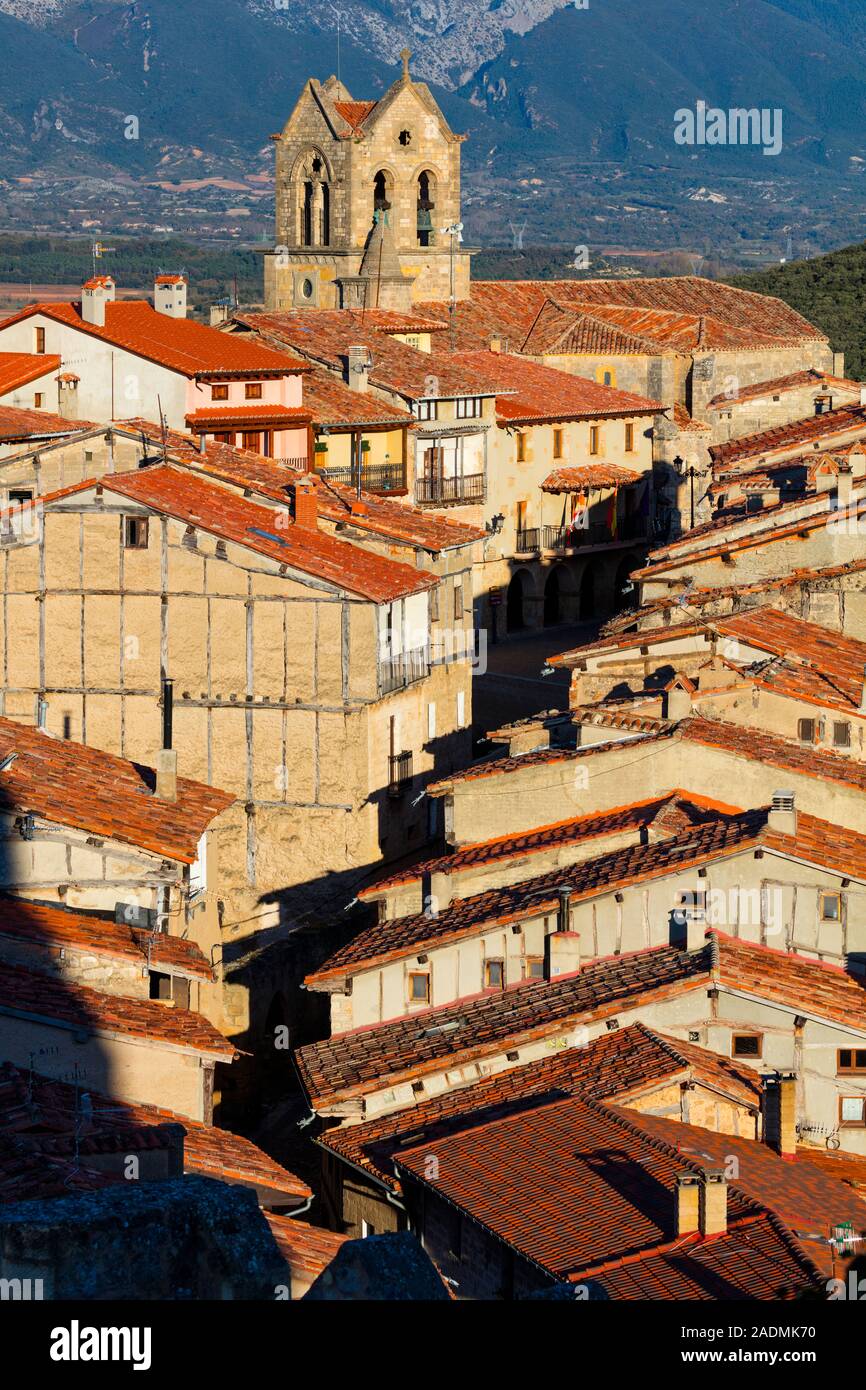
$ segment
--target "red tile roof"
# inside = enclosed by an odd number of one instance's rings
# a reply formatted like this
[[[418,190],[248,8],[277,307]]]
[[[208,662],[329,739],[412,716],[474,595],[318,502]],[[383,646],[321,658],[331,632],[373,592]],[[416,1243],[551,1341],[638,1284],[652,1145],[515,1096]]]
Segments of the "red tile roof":
[[[199,450],[198,440],[170,429],[167,434],[168,458],[196,471],[258,493],[285,506],[297,480],[297,474],[274,460],[233,446],[208,440],[204,454]],[[363,492],[361,496],[363,511],[353,508],[351,524],[353,530],[379,535],[435,553],[481,540],[487,534],[482,529],[411,505]],[[347,512],[358,500],[356,491],[318,475],[306,475],[314,478],[318,494],[319,516],[329,521],[347,522]],[[125,422],[122,428],[142,432],[149,440],[161,442],[162,436],[158,426],[143,420]]]
[[[839,378],[813,368],[809,368],[789,374],[765,380],[746,386],[738,386],[735,397],[725,393],[714,396],[707,407],[712,410],[729,409],[745,401],[761,398],[809,386],[822,387],[837,387],[859,393],[860,383],[847,379]]]
[[[309,358],[341,372],[344,358],[350,346],[367,346],[374,360],[368,379],[371,386],[394,393],[408,400],[497,394],[494,384],[486,375],[461,363],[457,355],[434,346],[431,352],[420,351],[378,329],[367,314],[350,310],[304,309],[300,310],[237,314],[234,321],[260,334],[267,342],[296,351]]]
[[[319,1111],[341,1101],[446,1070],[459,1069],[489,1055],[495,1055],[545,1037],[558,1035],[574,1024],[613,1016],[620,1010],[707,986],[711,961],[710,948],[690,954],[672,947],[660,947],[592,962],[577,974],[552,981],[532,981],[307,1045],[295,1053],[296,1066],[312,1106]]]
[[[315,424],[329,428],[373,425],[399,427],[415,423],[411,412],[390,404],[370,394],[353,390],[338,377],[323,368],[311,368],[304,379],[304,406],[309,411]]]
[[[333,101],[333,107],[348,125],[353,133],[362,127],[366,119],[378,104],[377,99],[367,101]]]
[[[77,420],[73,421],[40,409],[28,409],[4,405],[0,405],[0,440],[6,442],[59,435],[66,435],[97,428],[92,422]]]
[[[588,899],[639,883],[680,873],[683,869],[733,855],[758,842],[767,819],[764,809],[717,817],[691,826],[683,834],[646,844],[631,844],[524,880],[456,899],[435,914],[430,911],[379,921],[359,933],[306,978],[307,988],[347,978],[373,967],[503,925],[557,910],[559,889],[569,886],[571,902]]]
[[[57,951],[68,949],[129,960],[141,965],[145,962],[164,973],[184,975],[211,981],[215,978],[213,969],[195,942],[177,936],[133,928],[90,913],[72,910],[60,906],[11,897],[0,897],[0,936]]]
[[[14,1141],[0,1134],[0,1203],[15,1203],[25,1201],[42,1201],[55,1197],[63,1197],[82,1192],[98,1191],[109,1185],[113,1180],[109,1175],[92,1170],[71,1159],[49,1157],[29,1152]]]
[[[804,444],[816,445],[839,434],[857,431],[859,436],[866,437],[866,409],[858,404],[843,405],[825,414],[814,415],[709,447],[714,466],[771,455],[783,449],[796,448]]]
[[[154,1044],[189,1050],[219,1061],[230,1062],[238,1055],[235,1046],[206,1019],[198,1013],[153,1001],[106,994],[91,988],[0,962],[0,1011],[68,1026],[89,1036],[103,1034],[143,1039]]]
[[[8,1062],[0,1064],[0,1134],[11,1136],[44,1161],[53,1153],[66,1154],[74,1141],[82,1154],[112,1138],[127,1144],[130,1133],[174,1122],[184,1127],[184,1170],[254,1187],[261,1192],[277,1194],[299,1202],[312,1195],[309,1186],[244,1137],[159,1107],[102,1095],[88,1088],[93,1124],[81,1126],[80,1094],[73,1085],[21,1069]]]
[[[61,357],[53,355],[41,355],[18,352],[0,352],[0,397],[51,372],[58,371],[61,365]]]
[[[866,979],[846,973],[842,967],[825,962],[809,960],[794,953],[733,938],[714,929],[712,933],[713,974],[720,984],[760,999],[777,1002],[796,1013],[808,1014],[866,1033]]]
[[[741,808],[726,807],[690,793],[674,790],[666,794],[620,807],[568,819],[516,835],[511,834],[465,846],[453,852],[425,860],[387,874],[360,890],[357,896],[363,900],[376,899],[392,887],[416,881],[433,872],[458,873],[467,868],[520,859],[555,847],[640,829],[653,824],[661,818],[666,825],[685,831],[693,824],[737,811]]]
[[[439,579],[402,562],[379,556],[325,532],[289,523],[280,526],[272,508],[241,497],[182,468],[158,464],[127,474],[107,475],[98,481],[79,485],[76,491],[100,490],[128,497],[158,512],[265,555],[287,567],[315,577],[377,604],[435,587]]]
[[[152,853],[184,863],[195,862],[198,842],[211,821],[234,802],[232,795],[187,778],[177,779],[177,801],[168,801],[155,795],[155,773],[149,768],[95,748],[55,738],[31,726],[0,718],[0,761],[15,753],[15,760],[0,772],[0,793],[6,805],[33,812],[45,819],[139,847]]]
[[[794,743],[762,731],[699,717],[692,717],[681,722],[677,728],[678,735],[687,741],[714,748],[787,771],[799,773],[866,792],[866,764],[857,762],[852,758]]]
[[[351,1237],[320,1228],[290,1217],[268,1212],[265,1216],[277,1247],[289,1266],[294,1280],[302,1288],[313,1283],[336,1256],[339,1250]]]
[[[286,428],[301,426],[312,421],[312,414],[307,408],[261,404],[202,408],[185,416],[187,426],[192,430],[212,428],[218,430],[234,424],[239,430],[259,426],[270,425]]]
[[[517,755],[487,759],[451,773],[440,781],[428,784],[427,795],[446,795],[454,785],[522,771],[529,767],[537,767],[594,757],[602,745],[592,745],[573,749],[554,747],[540,749]],[[668,727],[642,736],[645,742],[651,739],[672,737],[672,729]]]
[[[524,357],[505,352],[480,351],[468,352],[454,353],[455,359],[503,390],[513,394],[497,396],[497,417],[508,422],[618,417],[640,414],[656,414],[664,408],[659,402],[547,366],[529,361]]]
[[[426,1140],[466,1126],[468,1115],[491,1117],[528,1098],[583,1094],[606,1100],[627,1094],[634,1096],[671,1078],[691,1079],[751,1109],[761,1103],[762,1083],[755,1071],[699,1047],[660,1035],[638,1023],[599,1037],[585,1046],[576,1046],[421,1101],[405,1110],[327,1131],[317,1140],[321,1147],[360,1168],[394,1191],[401,1187],[394,1172],[393,1159],[407,1143],[416,1148],[422,1134]]]
[[[707,1161],[682,1154],[682,1143],[700,1141],[707,1132],[676,1123],[673,1136],[657,1137],[650,1117],[641,1117],[577,1095],[475,1126],[402,1153],[395,1161],[399,1172],[424,1183],[431,1156],[439,1160],[435,1190],[542,1270],[559,1279],[582,1280],[601,1265],[607,1273],[625,1260],[653,1260],[638,1282],[645,1284],[659,1278],[659,1257],[676,1273],[675,1288],[624,1292],[622,1296],[775,1299],[817,1286],[816,1265],[778,1218],[768,1224],[769,1208],[756,1202],[750,1192],[750,1161],[737,1182],[727,1184],[728,1232],[709,1238],[675,1238],[675,1183],[681,1171],[703,1172]],[[828,1195],[838,1214],[853,1215],[859,1227],[866,1219],[866,1207],[841,1185]],[[765,1149],[777,1185],[790,1194],[789,1164]],[[805,1216],[814,1213],[811,1187],[807,1195],[793,1194],[789,1203]],[[755,1245],[750,1238],[758,1225],[767,1244]],[[747,1152],[757,1165],[759,1145],[753,1141]]]
[[[639,481],[643,475],[633,470],[618,465],[606,464],[592,464],[580,466],[558,468],[548,475],[541,484],[541,491],[555,494],[597,488],[604,488],[626,486]]]
[[[83,333],[191,378],[201,376],[241,375],[278,377],[296,372],[300,365],[284,354],[275,352],[244,336],[232,335],[190,319],[179,319],[157,312],[146,300],[108,302],[105,306],[105,327],[84,322],[78,303],[41,303],[28,306],[0,324],[0,343],[4,329],[37,315],[74,328]]]

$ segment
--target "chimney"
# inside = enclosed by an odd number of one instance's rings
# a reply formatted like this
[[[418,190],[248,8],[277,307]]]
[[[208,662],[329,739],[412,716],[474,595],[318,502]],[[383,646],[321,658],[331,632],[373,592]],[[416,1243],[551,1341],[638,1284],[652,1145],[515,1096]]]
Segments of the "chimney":
[[[453,893],[451,876],[448,872],[432,871],[429,877],[429,898],[434,905],[437,912],[443,911],[451,904]]]
[[[721,1234],[727,1232],[727,1179],[723,1168],[704,1169],[699,1182],[699,1226],[700,1234],[705,1237]]]
[[[187,318],[187,280],[181,275],[161,275],[156,278],[154,285],[154,308],[157,312],[173,318],[182,319]]]
[[[795,803],[795,792],[782,789],[773,792],[771,805],[767,819],[767,827],[772,831],[791,836],[797,835],[797,813]]]
[[[859,480],[866,476],[866,451],[862,446],[858,445],[851,449],[848,455],[848,462],[851,469],[853,478]]]
[[[676,1236],[680,1237],[699,1231],[700,1189],[700,1180],[697,1174],[689,1171],[677,1175],[675,1188],[676,1214]]]
[[[574,888],[570,886],[563,886],[558,890],[559,904],[557,914],[557,926],[555,931],[545,936],[544,951],[544,978],[549,981],[578,973],[580,969],[580,939],[579,934],[571,930],[570,898]]]
[[[317,531],[317,494],[315,485],[309,477],[301,477],[294,484],[294,525],[313,531]]]
[[[489,350],[493,353],[501,353],[502,347],[502,342],[500,337],[491,337],[489,344]]]
[[[173,681],[163,677],[162,691],[163,746],[158,755],[157,763],[156,796],[162,800],[177,801],[177,752],[172,748],[173,734]]]
[[[678,721],[687,717],[692,713],[692,697],[690,692],[677,683],[667,690],[665,702],[665,718],[669,720]]]
[[[784,1158],[793,1160],[796,1156],[796,1073],[775,1073],[764,1077],[764,1142]]]
[[[93,326],[104,327],[105,323],[105,307],[107,303],[115,301],[115,282],[108,276],[98,276],[92,278],[85,283],[82,289],[81,308],[81,315],[84,322]]]
[[[854,475],[851,470],[850,464],[840,464],[836,478],[836,507],[847,507],[851,505],[851,496],[854,490]]]
[[[347,364],[348,378],[348,384],[352,389],[365,394],[368,390],[369,374],[372,364],[369,347],[362,345],[348,346]]]

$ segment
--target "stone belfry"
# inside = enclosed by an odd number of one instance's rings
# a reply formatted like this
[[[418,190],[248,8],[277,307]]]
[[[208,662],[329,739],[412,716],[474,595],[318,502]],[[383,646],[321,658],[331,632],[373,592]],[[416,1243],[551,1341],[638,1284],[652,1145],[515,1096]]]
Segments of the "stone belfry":
[[[402,51],[402,74],[380,100],[355,100],[334,75],[322,83],[310,78],[282,132],[271,137],[276,142],[276,245],[265,253],[265,296],[268,309],[308,307],[359,307],[408,310],[413,302],[449,299],[452,283],[456,299],[468,298],[470,254],[445,229],[460,222],[460,159],[463,136],[454,134],[426,85],[411,79],[408,49]]]

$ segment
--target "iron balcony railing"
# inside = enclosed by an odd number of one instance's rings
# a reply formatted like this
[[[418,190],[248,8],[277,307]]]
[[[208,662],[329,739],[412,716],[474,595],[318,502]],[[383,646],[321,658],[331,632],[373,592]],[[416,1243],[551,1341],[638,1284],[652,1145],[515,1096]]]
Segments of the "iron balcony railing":
[[[361,490],[373,493],[385,493],[405,491],[405,478],[403,466],[399,463],[385,464],[363,465],[361,471]],[[324,467],[319,470],[324,478],[335,483],[350,487],[356,487],[358,478],[357,468],[348,467]]]
[[[485,499],[485,480],[483,472],[464,476],[426,477],[416,479],[415,498],[418,505],[426,505],[459,502],[479,502]]]
[[[388,792],[390,797],[398,797],[402,795],[411,783],[413,775],[413,755],[411,751],[404,751],[389,757],[389,775]]]
[[[587,527],[564,527],[546,526],[518,529],[516,549],[518,553],[537,553],[543,551],[566,551],[579,549],[584,546],[614,543],[618,541],[643,539],[647,537],[648,525],[645,517],[630,517],[620,522],[614,535],[605,524],[593,524]]]
[[[428,676],[430,669],[430,649],[429,644],[403,652],[380,657],[379,672],[379,681],[381,693],[386,694]]]

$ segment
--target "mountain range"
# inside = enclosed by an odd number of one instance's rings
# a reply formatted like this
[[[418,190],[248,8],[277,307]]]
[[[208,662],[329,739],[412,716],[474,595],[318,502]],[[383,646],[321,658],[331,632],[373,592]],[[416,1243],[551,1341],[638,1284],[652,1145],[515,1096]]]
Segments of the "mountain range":
[[[866,156],[866,8],[860,0],[651,0],[341,0],[332,8],[301,0],[0,0],[0,181],[5,181],[6,228],[20,230],[29,220],[68,232],[93,221],[105,231],[123,230],[110,198],[102,216],[90,217],[99,190],[132,184],[141,196],[142,225],[153,228],[161,200],[155,185],[224,179],[235,185],[238,226],[267,237],[268,178],[272,156],[267,136],[283,124],[306,77],[336,71],[356,98],[379,96],[393,79],[403,44],[413,49],[413,73],[428,82],[454,128],[471,136],[464,148],[467,227],[475,240],[501,244],[517,239],[653,248],[688,244],[705,253],[707,245],[743,263],[765,263],[789,237],[801,256],[858,238]],[[711,106],[779,109],[785,121],[782,153],[771,158],[756,146],[684,147],[674,142],[675,113],[703,101]],[[172,200],[170,218],[215,232],[231,201],[208,191],[190,210]],[[67,227],[51,200],[68,203],[85,211]]]

